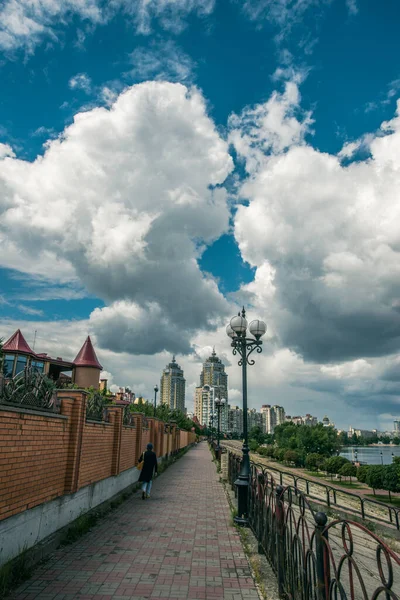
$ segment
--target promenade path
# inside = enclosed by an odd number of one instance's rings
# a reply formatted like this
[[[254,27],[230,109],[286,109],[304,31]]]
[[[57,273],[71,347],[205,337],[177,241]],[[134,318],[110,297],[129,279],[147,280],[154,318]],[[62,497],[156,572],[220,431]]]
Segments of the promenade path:
[[[258,600],[258,595],[238,533],[231,524],[229,506],[205,441],[189,451],[155,481],[151,499],[143,501],[139,492],[133,495],[75,543],[57,550],[46,564],[36,570],[34,576],[20,587],[11,597],[16,600],[134,600],[154,599]]]

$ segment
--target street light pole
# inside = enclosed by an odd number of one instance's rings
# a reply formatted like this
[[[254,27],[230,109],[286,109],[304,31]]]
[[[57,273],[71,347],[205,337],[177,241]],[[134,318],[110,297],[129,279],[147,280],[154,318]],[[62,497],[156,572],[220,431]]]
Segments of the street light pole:
[[[154,387],[155,396],[154,394],[154,418],[156,415],[156,408],[157,396],[157,391],[158,393],[159,389],[157,385],[154,386]]]
[[[383,453],[381,449],[380,453],[381,459],[381,463],[383,466]]]
[[[215,400],[215,404],[217,411],[217,419],[218,417],[217,426],[217,445],[216,450],[217,458],[219,458],[221,449],[220,446],[221,423],[221,411],[225,404],[225,400],[219,397]]]
[[[211,434],[211,445],[213,441],[213,430],[214,414],[212,413],[210,414],[209,423]]]
[[[247,323],[245,310],[243,306],[242,312],[237,316],[232,318],[226,330],[228,335],[232,340],[231,345],[233,349],[232,351],[234,355],[239,354],[241,358],[238,363],[242,368],[243,423],[243,431],[244,437],[242,451],[242,456],[241,469],[238,478],[235,482],[238,492],[238,515],[234,519],[235,523],[242,526],[248,526],[248,500],[250,477],[250,465],[248,441],[247,388],[247,365],[254,365],[255,361],[249,358],[251,354],[255,349],[258,353],[262,353],[262,343],[261,338],[265,333],[267,329],[265,323],[259,320],[255,320],[250,323],[249,330],[254,337],[254,339],[246,337],[247,329]]]

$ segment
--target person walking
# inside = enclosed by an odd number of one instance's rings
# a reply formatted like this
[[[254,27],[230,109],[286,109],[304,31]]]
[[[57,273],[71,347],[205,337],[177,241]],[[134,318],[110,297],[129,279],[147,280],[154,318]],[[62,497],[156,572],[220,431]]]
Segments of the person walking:
[[[143,466],[139,478],[139,482],[142,482],[142,499],[144,500],[150,497],[151,490],[153,477],[157,475],[158,467],[157,458],[155,453],[153,450],[153,446],[150,442],[147,445],[147,450],[143,452],[138,462],[143,462]]]

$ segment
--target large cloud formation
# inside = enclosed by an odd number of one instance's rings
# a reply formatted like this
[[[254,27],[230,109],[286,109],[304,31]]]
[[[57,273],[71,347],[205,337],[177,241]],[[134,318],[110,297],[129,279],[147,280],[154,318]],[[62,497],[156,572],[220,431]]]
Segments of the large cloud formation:
[[[257,304],[264,307],[273,329],[279,338],[281,345],[301,354],[307,360],[323,363],[398,353],[400,341],[400,101],[396,117],[381,126],[381,130],[369,138],[370,158],[345,165],[340,161],[348,152],[336,156],[318,151],[305,142],[311,125],[310,115],[301,111],[299,94],[295,83],[288,82],[284,94],[275,94],[267,103],[245,111],[231,119],[231,140],[244,160],[249,176],[241,188],[241,195],[250,202],[239,207],[235,220],[235,235],[244,259],[256,268],[255,280],[243,290]]]
[[[166,349],[177,352],[188,352],[193,331],[215,326],[228,307],[214,280],[201,274],[197,260],[203,248],[228,229],[229,217],[225,190],[220,185],[233,168],[226,142],[221,139],[207,114],[204,99],[198,91],[179,84],[148,82],[133,87],[121,94],[111,108],[98,108],[75,116],[74,123],[57,139],[49,142],[45,154],[31,163],[15,158],[8,150],[0,164],[0,226],[1,262],[6,266],[59,279],[77,278],[87,290],[111,304],[91,315],[100,343],[108,348],[139,353],[152,353]],[[125,341],[122,349],[120,333]]]

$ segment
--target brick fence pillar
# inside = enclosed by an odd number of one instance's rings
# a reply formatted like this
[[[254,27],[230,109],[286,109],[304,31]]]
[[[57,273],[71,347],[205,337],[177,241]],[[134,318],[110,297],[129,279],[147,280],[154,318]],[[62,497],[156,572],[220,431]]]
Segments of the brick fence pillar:
[[[108,410],[110,416],[109,421],[113,426],[114,431],[113,452],[111,471],[112,475],[118,475],[120,472],[121,446],[122,435],[123,417],[123,406],[112,406],[108,408]]]
[[[68,417],[69,437],[67,459],[67,464],[64,487],[66,493],[72,493],[78,491],[78,486],[81,454],[83,431],[86,415],[86,399],[87,393],[82,390],[66,390],[57,390],[57,395],[61,402],[61,414]]]

